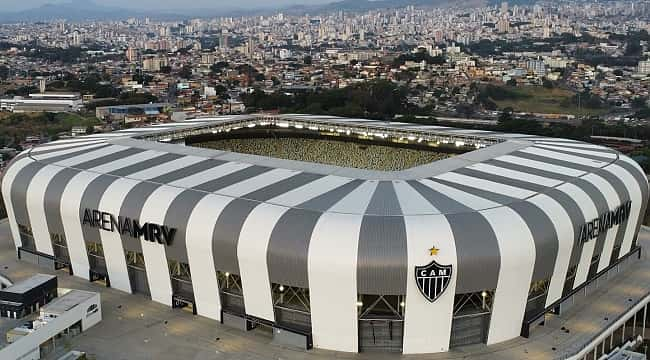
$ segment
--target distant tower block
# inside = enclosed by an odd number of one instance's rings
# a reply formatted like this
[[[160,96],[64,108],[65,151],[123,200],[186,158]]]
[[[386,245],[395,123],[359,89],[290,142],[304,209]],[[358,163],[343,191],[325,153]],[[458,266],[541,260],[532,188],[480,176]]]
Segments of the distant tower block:
[[[40,78],[39,81],[39,90],[41,94],[45,93],[46,89],[46,80],[44,78]]]

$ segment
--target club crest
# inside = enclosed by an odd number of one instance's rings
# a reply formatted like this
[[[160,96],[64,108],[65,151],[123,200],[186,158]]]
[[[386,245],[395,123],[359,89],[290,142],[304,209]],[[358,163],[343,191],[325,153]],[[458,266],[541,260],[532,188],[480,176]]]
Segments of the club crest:
[[[425,266],[415,266],[415,277],[418,288],[423,295],[431,302],[433,302],[444,293],[450,281],[452,273],[452,265],[440,265],[435,260]]]

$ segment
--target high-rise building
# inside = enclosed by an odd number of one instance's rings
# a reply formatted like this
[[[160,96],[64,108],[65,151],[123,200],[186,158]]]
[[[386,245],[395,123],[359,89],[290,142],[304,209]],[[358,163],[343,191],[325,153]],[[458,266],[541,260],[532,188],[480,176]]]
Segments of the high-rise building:
[[[125,53],[126,57],[129,62],[133,62],[137,60],[137,51],[135,48],[131,47],[129,47],[126,51]]]
[[[225,30],[224,32],[222,32],[219,38],[219,48],[223,49],[228,48],[228,34]]]
[[[77,31],[75,30],[72,35],[72,45],[77,47],[81,45],[81,34]]]
[[[642,74],[646,75],[650,74],[650,60],[639,61],[637,68],[637,72],[640,74]]]
[[[505,18],[501,18],[497,23],[497,31],[500,33],[508,33],[510,30],[510,23],[508,19],[504,17]]]

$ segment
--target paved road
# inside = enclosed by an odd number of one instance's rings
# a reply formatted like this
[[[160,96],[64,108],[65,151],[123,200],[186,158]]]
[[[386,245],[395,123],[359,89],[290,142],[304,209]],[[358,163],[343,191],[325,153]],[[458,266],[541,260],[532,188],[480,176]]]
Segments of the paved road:
[[[314,360],[347,359],[369,360],[418,359],[426,360],[461,359],[509,360],[562,358],[579,344],[591,339],[606,322],[603,318],[608,317],[611,321],[627,307],[629,298],[638,299],[650,292],[650,262],[645,256],[627,272],[614,278],[611,286],[600,290],[586,302],[575,307],[561,318],[548,322],[546,326],[534,330],[531,339],[521,338],[493,346],[477,345],[447,353],[419,356],[405,356],[394,354],[348,354],[314,350],[308,352],[272,345],[270,335],[259,331],[245,333],[222,326],[214,321],[193,315],[187,311],[170,308],[153,302],[141,295],[129,295],[58,272],[60,287],[74,288],[101,292],[103,308],[103,322],[79,336],[74,338],[60,350],[59,354],[67,349],[83,350],[97,360],[201,359],[236,360]],[[0,271],[15,281],[26,278],[37,272],[48,272],[29,264],[17,261],[7,223],[0,221]],[[650,231],[644,230],[642,237],[643,245],[650,246]],[[570,328],[570,333],[561,330],[562,327]]]

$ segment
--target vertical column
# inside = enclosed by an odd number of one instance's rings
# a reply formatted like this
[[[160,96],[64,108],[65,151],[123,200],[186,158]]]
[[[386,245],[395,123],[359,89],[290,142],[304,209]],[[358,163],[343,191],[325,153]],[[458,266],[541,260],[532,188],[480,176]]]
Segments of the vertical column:
[[[192,283],[198,314],[216,320],[221,321],[221,305],[219,295],[219,286],[214,261],[212,245],[213,233],[206,229],[214,229],[217,219],[225,207],[233,199],[211,194],[206,196],[197,203],[187,223],[186,242],[188,260],[192,277]]]
[[[54,176],[60,172],[63,168],[55,166],[47,165],[36,174],[29,185],[26,197],[27,208],[37,251],[50,255],[54,255],[53,249],[47,222],[47,216],[50,215],[45,213],[45,194],[47,187]]]
[[[72,268],[76,276],[89,280],[89,262],[82,227],[82,220],[79,213],[84,209],[80,209],[82,197],[89,184],[100,175],[95,173],[81,172],[73,177],[66,187],[61,197],[60,206],[61,215],[65,233]]]
[[[528,227],[518,214],[509,208],[500,207],[480,212],[493,228],[498,241],[501,258],[498,281],[492,307],[492,313],[487,341],[488,345],[512,339],[519,336],[524,315],[536,257],[533,237]]]
[[[16,219],[12,201],[12,192],[11,190],[14,185],[14,181],[19,172],[25,167],[34,161],[27,157],[14,161],[7,169],[2,179],[2,191],[5,207],[7,211],[8,218],[12,235],[16,249],[22,245],[18,224]]]
[[[128,293],[132,292],[128,269],[126,262],[125,253],[121,238],[120,232],[116,229],[114,232],[100,231],[100,235],[107,269],[111,282],[112,287]],[[131,189],[140,182],[130,179],[120,178],[114,182],[108,187],[99,203],[99,210],[107,212],[118,218],[120,210],[127,195]],[[136,238],[132,241],[139,241]]]
[[[246,313],[270,321],[275,321],[267,262],[267,250],[271,233],[278,219],[286,212],[288,208],[269,204],[260,204],[251,212],[242,227],[237,248],[238,258],[241,275]]]
[[[356,279],[358,242],[362,216],[345,214],[325,213],[319,219],[314,229],[310,243],[308,260],[312,330],[314,346],[319,348],[338,351],[353,352],[358,352],[357,287]]]
[[[172,305],[172,288],[168,262],[165,250],[164,245],[157,242],[148,241],[142,238],[142,247],[148,281],[151,293],[152,300],[170,306]],[[161,186],[152,193],[145,202],[140,217],[140,225],[150,223],[163,225],[168,208],[171,203],[184,189],[167,186]]]
[[[450,342],[457,273],[457,260],[455,242],[451,228],[444,215],[431,215],[427,216],[405,216],[405,222],[407,235],[409,275],[407,283],[403,353],[408,354],[443,352],[448,351]],[[441,265],[452,265],[451,279],[445,291],[433,303],[426,299],[419,291],[414,274],[416,266],[425,266],[434,260]],[[436,256],[431,255],[429,249],[435,246],[439,251]]]

